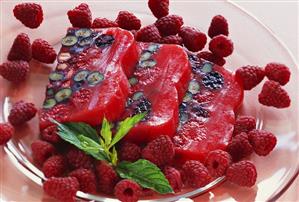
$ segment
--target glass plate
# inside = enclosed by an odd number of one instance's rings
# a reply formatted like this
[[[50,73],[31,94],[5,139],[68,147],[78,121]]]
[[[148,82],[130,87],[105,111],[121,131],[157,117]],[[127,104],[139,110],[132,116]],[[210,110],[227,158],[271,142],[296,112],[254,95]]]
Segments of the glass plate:
[[[239,113],[254,115],[258,118],[258,127],[271,131],[277,135],[278,144],[275,150],[267,157],[259,157],[253,154],[250,159],[254,161],[257,167],[258,175],[256,186],[249,189],[236,186],[224,181],[226,179],[220,178],[203,188],[195,190],[186,190],[183,194],[161,197],[159,201],[173,201],[183,197],[189,197],[197,201],[205,201],[209,200],[220,201],[272,201],[278,198],[293,182],[299,171],[299,137],[297,123],[298,117],[298,104],[294,101],[298,99],[298,70],[292,57],[289,52],[273,33],[253,17],[233,4],[225,1],[210,2],[198,1],[171,1],[171,12],[183,16],[186,25],[194,26],[206,32],[212,17],[217,14],[222,14],[228,19],[230,27],[230,36],[234,42],[235,48],[233,55],[227,60],[226,68],[233,70],[240,66],[248,64],[254,64],[262,66],[271,61],[282,62],[291,68],[292,76],[290,83],[285,86],[293,101],[291,108],[280,110],[261,106],[257,101],[257,95],[261,88],[262,84],[252,91],[245,93],[245,101]],[[1,3],[2,7],[1,32],[1,61],[5,61],[7,53],[15,36],[21,32],[28,33],[32,40],[36,38],[45,38],[58,49],[60,48],[60,40],[64,35],[69,24],[66,14],[67,10],[76,6],[79,2],[61,1],[41,1],[45,15],[45,19],[41,27],[35,30],[28,29],[21,25],[11,14],[16,1],[6,1]],[[48,74],[55,65],[45,65],[32,61],[30,78],[22,86],[13,86],[0,78],[0,109],[2,121],[6,120],[12,102],[22,99],[33,102],[38,106],[42,104]],[[32,163],[30,145],[33,140],[38,138],[38,119],[36,117],[26,125],[18,129],[17,133],[5,148],[9,158],[14,165],[34,182],[41,185],[44,175]],[[151,24],[155,19],[150,13],[145,1],[113,1],[90,1],[89,4],[93,13],[93,17],[106,17],[114,20],[119,10],[128,10],[133,12],[142,20],[143,24]],[[35,185],[29,181],[23,181],[27,185],[22,187],[22,200],[39,201],[53,201],[42,194],[41,187]],[[94,196],[78,191],[77,196],[84,199],[103,201],[114,201],[102,196]],[[9,183],[13,180],[19,183],[18,174],[8,173],[1,183]],[[3,170],[9,172],[8,168]]]

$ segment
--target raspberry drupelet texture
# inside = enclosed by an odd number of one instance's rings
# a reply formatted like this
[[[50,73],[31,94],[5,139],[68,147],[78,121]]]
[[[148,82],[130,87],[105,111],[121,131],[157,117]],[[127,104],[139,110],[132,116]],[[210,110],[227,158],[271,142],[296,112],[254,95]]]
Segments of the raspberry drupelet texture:
[[[148,5],[152,13],[155,17],[159,19],[160,18],[168,15],[169,13],[169,0],[149,0],[148,3]]]
[[[0,145],[3,145],[7,143],[12,137],[15,131],[13,127],[10,123],[0,123]]]
[[[44,140],[54,144],[57,143],[61,142],[61,139],[58,134],[57,127],[55,125],[51,125],[44,129],[41,133],[41,138]]]
[[[117,22],[104,18],[95,18],[92,24],[92,28],[105,28],[114,27],[118,27],[118,26]]]
[[[169,136],[162,135],[147,144],[147,146],[143,149],[142,154],[142,156],[143,158],[148,160],[160,167],[168,164],[171,163],[174,157],[175,153],[174,146]]]
[[[253,130],[247,135],[249,136],[249,140],[256,154],[260,155],[261,156],[265,156],[269,154],[274,148],[276,146],[277,140],[275,135],[270,132],[262,130]]]
[[[82,151],[74,147],[73,147],[69,149],[66,154],[66,158],[68,163],[72,169],[82,168],[86,168],[88,169],[93,168],[93,161],[92,157],[86,154]]]
[[[233,136],[234,134],[234,136],[239,134],[243,132],[247,133],[256,128],[256,121],[255,117],[251,116],[247,116],[243,115],[244,116],[238,116],[235,123],[234,128]]]
[[[181,26],[184,24],[183,19],[181,16],[175,15],[169,15],[164,17],[163,17],[159,19],[155,22],[155,24],[157,27],[159,31],[162,36],[176,35],[180,30]]]
[[[137,145],[133,143],[127,142],[126,142],[122,144],[121,145],[118,151],[119,157],[120,160],[133,162],[139,160],[141,156],[141,148]]]
[[[278,82],[272,81],[266,81],[263,86],[261,91],[258,96],[258,99],[260,103],[266,106],[271,106],[277,108],[286,108],[290,106],[291,102],[290,98],[287,92],[282,88]]]
[[[256,168],[252,162],[250,161],[245,160],[232,164],[227,170],[226,175],[226,179],[231,182],[240,186],[250,187],[254,186],[255,182],[256,182],[257,174]]]
[[[22,3],[17,5],[16,5],[13,10],[14,16],[25,25],[25,26],[33,29],[39,27],[43,20],[43,12],[42,8],[39,4],[33,3]]]
[[[88,5],[84,3],[82,3],[73,9],[68,11],[67,14],[70,21],[73,27],[86,28],[87,28],[91,27],[92,21],[92,14],[90,10]]]
[[[198,58],[206,60],[216,64],[220,66],[226,65],[224,64],[226,63],[225,59],[209,51],[202,51],[197,54]]]
[[[32,44],[32,54],[33,58],[41,62],[50,64],[54,62],[57,56],[57,55],[53,47],[46,41],[42,39],[36,39]]]
[[[182,45],[183,41],[182,37],[175,35],[172,35],[164,37],[160,40],[160,43],[165,44],[173,44]]]
[[[227,36],[223,35],[219,35],[214,37],[213,37],[211,41],[209,43],[209,50],[215,54],[221,57],[226,57],[232,54],[234,49],[233,43]]]
[[[53,145],[47,142],[40,140],[35,140],[31,145],[32,155],[33,159],[39,164],[42,165],[48,158],[56,153],[56,150]]]
[[[96,193],[97,189],[96,175],[95,174],[93,170],[83,168],[79,168],[69,173],[69,176],[77,178],[78,181],[80,186],[79,190],[80,190],[86,193]]]
[[[256,86],[263,80],[265,76],[265,72],[264,71],[261,67],[248,65],[246,66],[244,66],[237,69],[235,73],[236,77],[236,78],[243,86],[244,90],[250,90]]]
[[[253,151],[253,149],[248,139],[248,135],[245,133],[243,132],[233,137],[232,141],[229,143],[226,149],[227,151],[231,156],[234,162],[238,161],[245,157],[249,156]]]
[[[16,61],[21,60],[29,62],[32,58],[32,52],[30,40],[27,34],[23,33],[21,33],[15,38],[12,46],[9,52],[7,59],[11,61]]]
[[[107,194],[112,194],[115,186],[116,184],[119,180],[119,178],[116,172],[111,165],[104,161],[99,161],[96,166],[96,172],[98,181],[98,187],[100,192]]]
[[[139,30],[141,26],[141,22],[133,13],[126,11],[120,11],[117,17],[116,22],[119,26],[121,28],[128,30]]]
[[[182,37],[184,46],[189,50],[195,52],[202,50],[206,44],[207,40],[207,39],[206,35],[195,28],[186,26],[184,26],[180,29],[179,36],[181,36]]]
[[[46,180],[43,185],[43,189],[48,195],[53,197],[61,201],[68,202],[75,202],[75,197],[76,193],[79,189],[79,184],[78,180],[74,177],[53,177],[51,178]]]
[[[170,166],[166,166],[163,170],[163,172],[166,178],[169,182],[169,183],[174,191],[175,192],[180,192],[183,186],[183,184],[180,172],[176,169],[175,168]]]
[[[224,175],[227,169],[230,165],[232,163],[232,159],[229,153],[226,152],[222,150],[216,150],[209,152],[209,153],[205,161],[205,165],[207,168],[212,177],[220,177]]]
[[[186,184],[190,186],[195,188],[202,187],[209,183],[211,181],[211,177],[207,169],[201,162],[194,160],[187,160],[182,167],[183,171],[183,179]]]
[[[137,41],[146,42],[153,42],[157,43],[160,42],[161,38],[161,36],[157,27],[153,24],[151,25],[149,25],[142,28],[138,31],[137,31],[136,35],[136,39]]]
[[[36,115],[37,109],[36,109],[34,104],[33,103],[29,103],[22,101],[18,101],[13,105],[9,115],[8,118],[9,121],[12,125],[17,126],[21,125],[27,122],[33,118]]]
[[[265,69],[265,73],[269,80],[272,80],[278,82],[282,85],[284,85],[288,83],[289,82],[291,73],[289,69],[286,65],[278,63],[270,63],[266,65]]]
[[[46,178],[54,177],[58,177],[63,176],[63,175],[67,169],[67,163],[65,157],[61,155],[55,155],[50,157],[43,163],[42,170]]]
[[[221,15],[217,15],[213,17],[208,30],[208,34],[210,38],[214,38],[213,37],[223,34],[222,35],[228,36],[229,32],[228,23],[226,19]]]
[[[25,61],[19,60],[21,61],[12,61],[6,62],[1,65],[0,66],[0,75],[5,79],[16,84],[18,84],[25,81],[28,75],[30,70],[29,63]]]
[[[125,179],[117,183],[114,189],[114,194],[120,201],[125,202],[137,202],[141,194],[142,189],[141,188],[137,183],[131,180]]]

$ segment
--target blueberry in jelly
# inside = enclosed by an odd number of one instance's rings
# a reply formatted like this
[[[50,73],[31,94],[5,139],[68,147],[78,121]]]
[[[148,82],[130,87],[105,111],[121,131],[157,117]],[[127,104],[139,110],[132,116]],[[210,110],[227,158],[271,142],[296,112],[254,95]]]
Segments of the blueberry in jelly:
[[[63,46],[74,46],[76,43],[77,45],[78,39],[76,36],[67,36],[63,38],[61,43],[62,43]]]
[[[55,99],[57,102],[61,102],[66,100],[71,97],[72,94],[72,90],[69,88],[62,88],[62,89],[58,91],[55,95]]]
[[[63,73],[56,72],[52,72],[51,74],[50,72],[49,79],[52,81],[59,81],[63,80],[64,76]]]
[[[209,113],[208,110],[207,110],[200,106],[194,106],[192,109],[192,111],[195,115],[199,117],[203,117],[205,118],[209,117]]]
[[[84,38],[80,40],[79,39],[78,45],[82,47],[91,45],[93,41],[93,38],[89,37],[85,38]]]
[[[43,108],[45,109],[49,109],[55,106],[56,104],[56,100],[52,98],[45,100],[43,104]]]
[[[95,39],[95,43],[98,47],[102,48],[110,45],[114,42],[114,37],[110,35],[104,34],[103,34],[99,36]]]
[[[84,49],[85,48],[79,47],[76,45],[69,48],[70,53],[75,54],[82,52]]]
[[[86,28],[82,28],[77,30],[76,29],[75,34],[78,38],[79,37],[85,38],[91,36],[92,32],[92,30]]]
[[[138,102],[137,107],[135,109],[135,114],[146,112],[149,112],[151,108],[151,104],[148,100],[144,98],[145,99],[140,100],[140,102]]]
[[[202,81],[205,87],[209,88],[213,90],[215,89],[219,89],[223,87],[224,81],[224,80],[223,76],[219,73],[214,71],[214,72],[207,73],[203,78]]]
[[[86,80],[87,76],[88,76],[89,72],[88,70],[80,70],[82,71],[78,71],[73,78],[74,81],[76,82],[80,82]]]

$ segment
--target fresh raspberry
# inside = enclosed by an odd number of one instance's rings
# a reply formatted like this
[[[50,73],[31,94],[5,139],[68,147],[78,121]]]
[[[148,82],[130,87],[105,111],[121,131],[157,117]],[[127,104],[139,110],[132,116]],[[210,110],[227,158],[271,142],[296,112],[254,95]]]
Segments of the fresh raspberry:
[[[199,51],[203,49],[207,41],[207,39],[206,35],[195,28],[186,26],[183,26],[178,34],[182,37],[184,45],[188,50],[195,52]]]
[[[151,196],[155,194],[155,191],[151,189],[147,188],[143,188],[141,194],[142,197],[146,197]]]
[[[256,168],[252,162],[250,161],[245,160],[233,164],[228,168],[226,174],[226,178],[227,180],[240,186],[243,186],[250,187],[254,185],[256,181],[257,175]]]
[[[19,20],[26,26],[33,29],[39,27],[43,20],[43,12],[42,8],[39,4],[33,3],[23,3],[15,6],[13,10],[14,16]]]
[[[221,66],[225,65],[226,62],[225,59],[209,51],[201,51],[201,52],[197,54],[198,58],[206,60],[218,65]]]
[[[27,34],[23,33],[21,33],[16,37],[10,50],[7,58],[11,61],[21,60],[29,62],[32,58],[32,52],[30,40]]]
[[[35,140],[31,145],[32,155],[33,159],[38,163],[41,165],[51,156],[56,153],[56,151],[53,145],[47,142],[40,140]]]
[[[104,161],[100,161],[96,166],[96,172],[98,179],[98,185],[99,191],[100,191],[106,194],[110,194],[113,193],[113,190],[116,184],[119,180],[119,178],[116,172],[113,168],[113,167],[108,164],[108,163]]]
[[[159,31],[155,25],[153,24],[151,25],[149,25],[142,28],[138,31],[137,31],[136,35],[136,39],[137,41],[146,42],[154,42],[158,43],[160,41],[161,37]]]
[[[92,170],[88,169],[80,168],[76,170],[75,170],[70,173],[69,174],[70,177],[76,177],[80,185],[80,190],[87,193],[96,193],[97,190],[96,179],[95,173]]]
[[[255,117],[251,116],[238,116],[235,123],[234,128],[233,136],[240,134],[242,132],[243,132],[247,133],[256,128],[256,121]]]
[[[7,80],[17,84],[22,82],[27,79],[26,78],[29,73],[29,63],[25,61],[11,61],[4,63],[1,65],[0,66],[0,74],[4,79],[8,79]]]
[[[169,182],[169,183],[174,191],[176,192],[180,192],[182,188],[183,185],[181,176],[180,172],[176,169],[172,167],[168,166],[164,168],[163,172],[166,178]]]
[[[201,162],[194,160],[187,160],[182,167],[183,171],[183,178],[184,182],[190,186],[195,188],[200,187],[202,187],[206,185],[211,181],[211,177],[207,169]]]
[[[43,185],[43,188],[45,192],[46,193],[50,196],[51,196],[61,201],[69,202],[73,202],[77,201],[75,199],[76,193],[79,189],[79,184],[78,180],[74,177],[53,177],[51,178],[46,180]]]
[[[288,83],[290,79],[290,75],[291,73],[289,69],[286,65],[278,63],[270,63],[266,65],[265,69],[265,73],[269,80],[272,80],[278,82],[282,85],[284,85]]]
[[[120,160],[133,162],[139,160],[141,156],[141,148],[137,145],[133,143],[127,142],[126,142],[122,144],[119,149],[119,152],[118,152]]]
[[[82,151],[76,148],[72,147],[66,154],[67,161],[70,166],[74,169],[81,168],[85,168],[89,169],[93,168],[93,164],[92,157],[86,154]]]
[[[222,34],[223,35],[228,36],[229,32],[227,20],[222,16],[221,15],[217,15],[212,18],[212,19],[208,32],[209,37],[212,38],[214,37]]]
[[[253,66],[247,65],[249,66],[244,66],[237,69],[235,74],[237,79],[242,83],[244,90],[250,90],[256,86],[264,79],[265,73],[263,69],[257,66]]]
[[[57,56],[57,55],[53,47],[46,41],[42,39],[36,39],[32,44],[32,54],[33,58],[41,62],[50,64],[54,62]]]
[[[155,24],[159,31],[162,36],[176,35],[180,30],[181,26],[184,24],[183,19],[181,16],[175,15],[168,15],[166,16],[161,18],[156,21]]]
[[[116,22],[119,26],[121,28],[128,30],[139,30],[141,26],[141,22],[133,13],[126,11],[120,11],[117,17]]]
[[[91,27],[92,21],[92,15],[88,5],[84,3],[82,3],[76,7],[72,10],[69,10],[67,13],[69,19],[73,27],[86,28],[87,28]]]
[[[114,27],[118,27],[118,24],[115,22],[105,18],[98,18],[94,19],[94,20],[92,24],[92,28],[105,28]]]
[[[92,93],[93,92],[89,89],[80,89],[79,91],[75,92],[71,99],[71,102],[78,108],[82,108],[83,105],[87,104],[88,101],[89,103]]]
[[[234,162],[238,161],[245,157],[249,156],[253,151],[253,149],[248,139],[248,135],[246,133],[242,132],[234,137],[233,138],[231,142],[228,145],[226,149],[227,151],[231,156]]]
[[[275,135],[270,132],[262,130],[253,130],[248,134],[249,140],[254,149],[255,153],[261,156],[265,156],[269,154],[274,148],[276,146],[277,140],[275,136]]]
[[[165,44],[175,44],[182,45],[183,41],[182,37],[175,35],[172,35],[164,37],[160,40],[160,43]]]
[[[142,153],[142,157],[150,161],[158,166],[163,166],[170,163],[173,159],[175,154],[174,146],[169,136],[162,135],[147,144],[147,146],[143,149]]]
[[[56,125],[51,125],[53,126],[50,126],[44,129],[41,133],[41,135],[42,139],[51,143],[57,143],[61,142],[61,138],[59,137]]]
[[[263,86],[262,90],[258,96],[258,99],[261,104],[268,106],[272,106],[278,108],[286,108],[290,106],[291,102],[290,98],[287,92],[282,88],[278,82],[272,81],[266,81]]]
[[[8,123],[0,123],[0,145],[3,145],[7,143],[12,137],[15,131],[12,125]]]
[[[232,163],[232,159],[229,153],[226,152],[222,150],[216,150],[209,152],[209,153],[205,161],[205,165],[207,168],[212,177],[220,177],[224,175],[227,169],[230,165]]]
[[[157,18],[158,18],[158,19],[168,15],[169,13],[169,0],[149,0],[148,3],[148,5],[153,15]]]
[[[131,30],[130,32],[132,33],[135,39],[136,39],[137,34],[137,30]]]
[[[23,101],[18,101],[13,105],[9,115],[8,118],[9,121],[12,125],[17,126],[21,125],[30,120],[36,115],[37,110],[34,105],[33,103],[26,103]]]
[[[221,57],[226,57],[232,54],[234,48],[233,43],[227,36],[223,35],[220,35],[213,37],[209,43],[209,50],[217,55]]]
[[[117,183],[114,189],[114,194],[120,201],[125,202],[137,202],[141,194],[142,189],[141,188],[137,183],[131,180],[125,179]]]
[[[67,168],[67,163],[65,159],[62,155],[56,155],[49,157],[44,163],[42,169],[42,170],[44,174],[47,178],[54,177],[59,177],[63,175]]]

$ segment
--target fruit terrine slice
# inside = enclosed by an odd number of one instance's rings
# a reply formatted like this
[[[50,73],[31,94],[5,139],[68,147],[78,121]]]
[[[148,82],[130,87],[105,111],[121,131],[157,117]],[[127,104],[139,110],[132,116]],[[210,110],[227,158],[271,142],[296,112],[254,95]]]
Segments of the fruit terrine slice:
[[[132,46],[135,46],[134,37],[130,32],[118,28],[114,28],[99,30],[70,28],[67,33],[66,37],[62,38],[62,47],[58,56],[58,64],[56,70],[52,72],[49,76],[50,81],[47,87],[46,96],[43,107],[40,113],[40,128],[42,129],[51,124],[48,118],[52,118],[62,122],[68,121],[88,123],[92,125],[100,124],[104,116],[111,120],[117,120],[124,109],[129,90],[129,84],[125,74],[122,68],[123,64],[129,65],[131,63],[135,63],[137,59],[127,57],[125,62],[123,58],[126,52],[133,51]]]
[[[176,155],[177,159],[183,161],[193,159],[204,161],[207,154],[210,151],[218,149],[225,149],[232,136],[235,119],[235,112],[242,102],[243,98],[243,89],[235,79],[234,75],[222,67],[211,63],[211,62],[200,60],[195,55],[189,55],[189,59],[192,66],[192,78],[189,84],[188,90],[180,107],[180,121],[177,133],[174,137],[173,140],[176,147]]]
[[[145,119],[134,127],[125,138],[129,141],[132,141],[138,143],[143,143],[152,140],[161,135],[173,136],[175,134],[178,124],[178,108],[181,100],[182,100],[187,89],[191,74],[191,70],[187,55],[183,49],[179,46],[173,45],[165,45],[142,43],[138,43],[137,48],[139,56],[139,60],[132,77],[129,80],[131,85],[131,89],[126,108],[124,118],[140,112],[147,112],[147,115]]]

